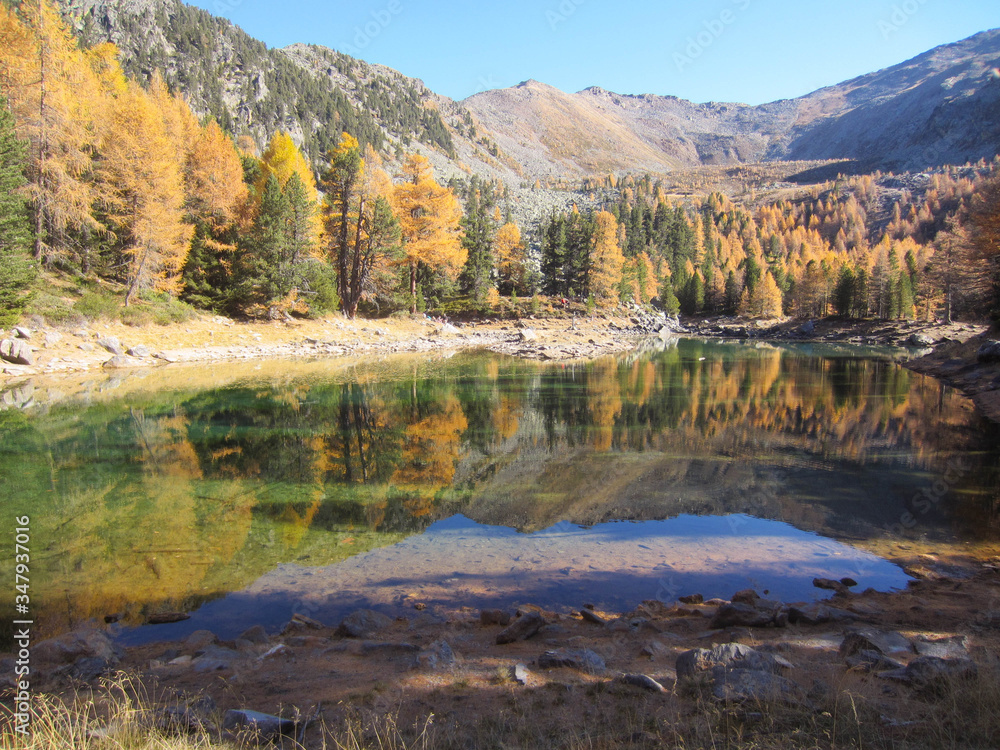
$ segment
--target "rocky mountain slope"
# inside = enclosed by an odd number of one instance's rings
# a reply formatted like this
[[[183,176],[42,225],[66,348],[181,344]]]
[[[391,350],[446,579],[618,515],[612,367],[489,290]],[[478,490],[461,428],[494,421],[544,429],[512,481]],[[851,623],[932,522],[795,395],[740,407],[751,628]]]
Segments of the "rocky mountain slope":
[[[143,78],[161,69],[170,84],[183,90],[198,113],[213,115],[236,134],[249,133],[261,144],[277,128],[288,130],[317,163],[345,128],[393,156],[417,148],[429,156],[443,179],[474,174],[506,182],[523,204],[533,202],[524,190],[536,179],[628,172],[669,172],[678,168],[785,160],[856,160],[864,169],[916,169],[993,157],[1000,148],[1000,30],[986,31],[959,42],[939,47],[901,64],[793,99],[756,106],[734,103],[695,103],[669,96],[622,95],[592,87],[571,95],[536,81],[480,93],[458,103],[433,93],[420,81],[382,66],[372,65],[324,47],[303,45],[271,50],[229,22],[175,0],[60,0],[85,42],[111,41],[119,46],[126,71]]]
[[[996,155],[1000,137],[1000,31],[994,30],[937,48],[901,64],[796,98],[757,106],[728,103],[697,104],[673,97],[621,95],[593,87],[571,95],[532,80],[514,87],[477,94],[462,102],[484,126],[494,133],[499,146],[519,160],[531,174],[666,171],[681,166],[787,160],[851,159],[873,169],[919,169],[945,163],[962,163]]]
[[[85,44],[109,41],[118,46],[123,67],[129,75],[145,81],[158,69],[172,87],[183,91],[196,113],[213,116],[235,135],[250,134],[261,147],[276,129],[288,130],[314,161],[319,161],[344,130],[390,154],[420,146],[440,156],[439,163],[469,161],[484,173],[493,159],[486,146],[464,136],[464,121],[470,118],[461,106],[435,95],[419,81],[382,66],[372,65],[324,47],[299,45],[273,50],[226,20],[176,0],[58,0]]]

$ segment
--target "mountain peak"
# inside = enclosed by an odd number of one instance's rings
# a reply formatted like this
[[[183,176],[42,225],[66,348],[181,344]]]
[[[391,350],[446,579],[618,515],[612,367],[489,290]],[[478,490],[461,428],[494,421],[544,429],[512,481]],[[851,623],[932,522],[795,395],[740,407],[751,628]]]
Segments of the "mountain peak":
[[[520,83],[512,88],[521,89],[545,91],[558,90],[554,87],[534,79],[529,79]]]

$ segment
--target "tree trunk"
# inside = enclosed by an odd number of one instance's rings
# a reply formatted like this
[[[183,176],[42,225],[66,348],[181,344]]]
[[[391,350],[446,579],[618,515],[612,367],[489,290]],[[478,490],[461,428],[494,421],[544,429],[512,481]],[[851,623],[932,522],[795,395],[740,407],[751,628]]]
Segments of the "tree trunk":
[[[411,314],[415,314],[417,311],[417,298],[416,294],[417,286],[416,282],[417,278],[417,261],[411,261],[410,266],[410,278]]]
[[[129,307],[133,296],[137,289],[146,261],[148,252],[147,248],[144,248],[139,263],[131,280],[125,297],[125,307]]]

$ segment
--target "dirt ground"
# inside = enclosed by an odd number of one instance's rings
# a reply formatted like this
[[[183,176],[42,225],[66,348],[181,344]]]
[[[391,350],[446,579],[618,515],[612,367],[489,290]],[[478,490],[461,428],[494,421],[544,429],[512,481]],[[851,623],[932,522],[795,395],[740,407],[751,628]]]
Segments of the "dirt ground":
[[[959,638],[980,669],[979,690],[995,688],[1000,647],[1000,561],[923,556],[910,567],[924,577],[896,593],[836,594],[828,603],[837,621],[779,627],[711,627],[719,600],[698,604],[643,602],[626,614],[590,611],[560,615],[526,602],[517,611],[523,615],[540,612],[546,624],[534,637],[498,646],[497,636],[505,627],[469,607],[445,611],[414,601],[412,612],[361,638],[344,637],[335,623],[291,622],[283,632],[263,639],[222,642],[201,630],[182,643],[160,643],[129,649],[118,668],[138,676],[157,705],[204,705],[205,695],[212,699],[204,718],[217,722],[228,709],[249,709],[292,718],[319,717],[303,736],[305,747],[323,747],[323,726],[339,732],[352,721],[392,721],[410,738],[432,726],[432,746],[567,746],[644,747],[667,746],[715,747],[723,734],[738,741],[726,747],[834,746],[812,744],[812,733],[836,732],[826,721],[850,702],[854,715],[847,743],[864,738],[897,747],[978,746],[973,742],[949,745],[942,698],[849,666],[838,652],[847,631],[861,627],[897,631],[911,641]],[[794,697],[775,705],[743,704],[722,709],[704,696],[704,684],[676,679],[675,662],[681,652],[735,642],[784,657],[792,664],[781,674],[794,684]],[[542,666],[545,653],[559,649],[589,649],[604,659],[605,669]],[[662,685],[664,693],[626,684],[622,675],[647,675]],[[890,654],[904,664],[917,658],[912,650]],[[67,689],[66,678],[53,680],[50,689]],[[440,650],[442,642],[454,652],[454,662]],[[517,664],[523,667],[522,681],[513,677]]]

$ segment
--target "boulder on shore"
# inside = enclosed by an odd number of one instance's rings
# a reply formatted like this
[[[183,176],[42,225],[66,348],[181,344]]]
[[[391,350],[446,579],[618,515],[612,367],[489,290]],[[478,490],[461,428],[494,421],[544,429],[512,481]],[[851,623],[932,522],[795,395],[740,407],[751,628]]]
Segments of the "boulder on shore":
[[[358,610],[348,615],[340,624],[335,632],[336,636],[354,638],[365,638],[391,625],[393,620],[384,614],[371,610]]]
[[[25,343],[23,339],[5,339],[0,342],[0,359],[13,364],[30,366],[35,364],[34,355],[30,347]]]
[[[990,340],[981,345],[977,352],[977,360],[979,363],[986,364],[1000,362],[1000,341],[994,340]]]
[[[116,336],[106,336],[98,339],[96,343],[110,353],[114,355],[125,355],[125,350]]]
[[[511,643],[521,640],[525,640],[537,634],[546,623],[542,615],[536,612],[527,612],[512,623],[497,635],[496,640],[496,644],[501,645]]]
[[[541,669],[564,668],[571,668],[591,674],[601,674],[607,669],[604,659],[597,653],[589,649],[573,649],[559,648],[545,652],[538,658],[538,665]]]

